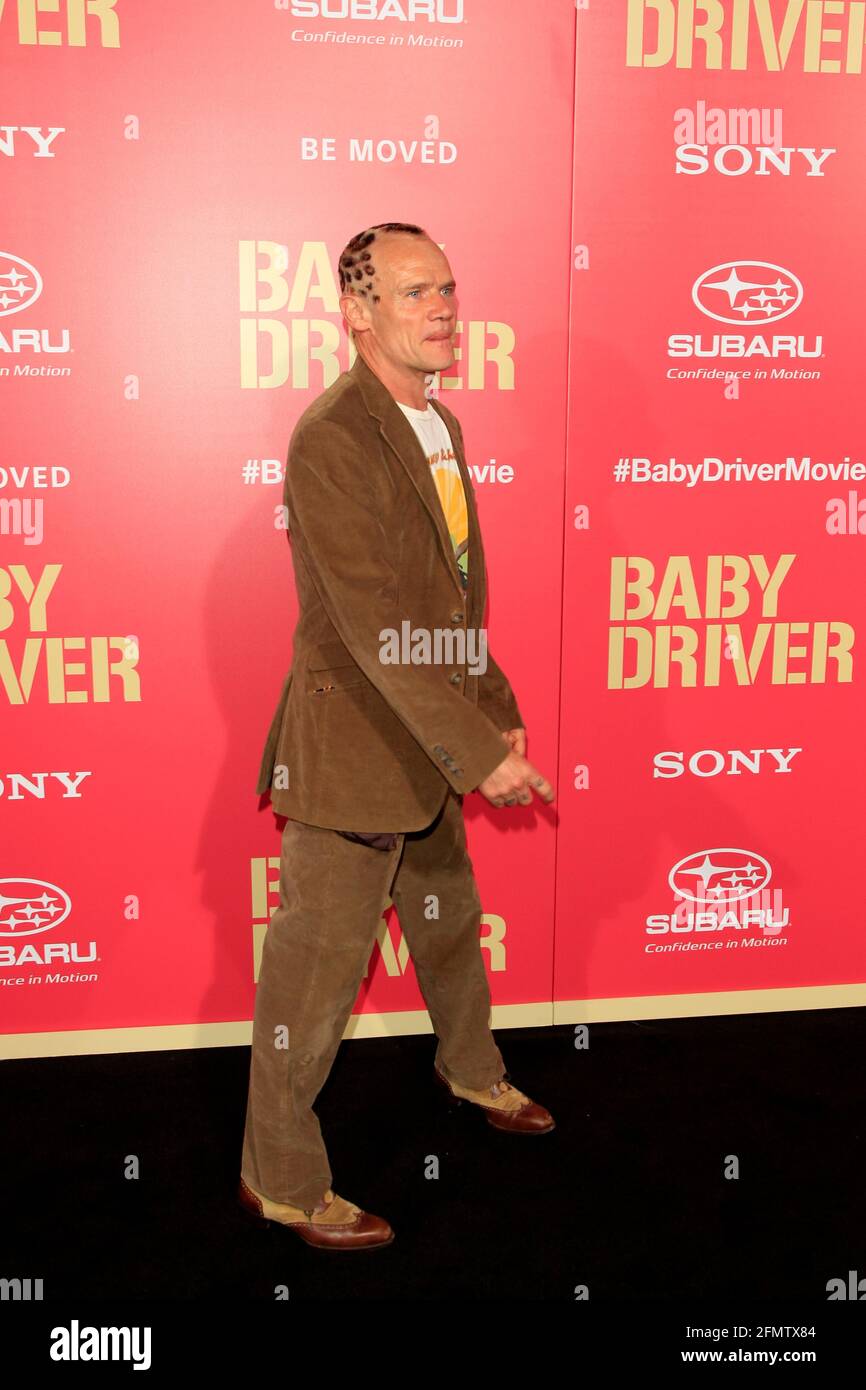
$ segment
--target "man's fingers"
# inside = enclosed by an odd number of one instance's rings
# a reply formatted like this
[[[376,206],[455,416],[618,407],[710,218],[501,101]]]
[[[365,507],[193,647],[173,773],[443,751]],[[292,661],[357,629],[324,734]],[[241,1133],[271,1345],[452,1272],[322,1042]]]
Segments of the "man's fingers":
[[[492,784],[488,790],[485,784],[482,793],[491,804],[497,807],[532,804],[533,796],[537,796],[546,803],[554,801],[554,791],[549,781],[527,759],[515,754],[513,759],[504,759],[501,767],[485,781]]]
[[[552,802],[554,798],[554,792],[552,786],[542,775],[538,774],[531,781],[531,786],[536,793],[546,803]]]
[[[524,784],[520,789],[507,793],[503,793],[488,799],[496,807],[520,805],[531,805],[535,794],[548,804],[554,800],[554,792],[552,786],[541,774],[537,774],[534,778],[528,779],[528,784]]]

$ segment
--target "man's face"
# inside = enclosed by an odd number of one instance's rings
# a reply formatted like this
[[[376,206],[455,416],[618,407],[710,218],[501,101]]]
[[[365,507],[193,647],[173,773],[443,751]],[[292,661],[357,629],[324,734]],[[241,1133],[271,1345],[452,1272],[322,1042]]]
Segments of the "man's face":
[[[449,368],[454,362],[453,337],[457,320],[456,287],[447,258],[436,244],[424,237],[405,234],[379,233],[369,247],[370,261],[374,268],[373,288],[359,299],[367,310],[361,327],[368,345],[397,367],[410,367],[428,375]]]

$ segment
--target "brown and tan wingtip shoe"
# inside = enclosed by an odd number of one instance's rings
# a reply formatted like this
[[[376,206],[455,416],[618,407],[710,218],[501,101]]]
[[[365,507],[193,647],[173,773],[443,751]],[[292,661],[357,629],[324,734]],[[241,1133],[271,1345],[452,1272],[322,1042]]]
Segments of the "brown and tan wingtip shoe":
[[[275,1202],[249,1186],[241,1176],[239,1181],[238,1201],[245,1213],[258,1224],[268,1227],[272,1221],[293,1230],[308,1244],[317,1248],[335,1250],[354,1250],[378,1248],[391,1243],[395,1234],[386,1219],[366,1212],[329,1189],[323,1198],[328,1204],[323,1212],[303,1210],[288,1204]]]
[[[555,1128],[555,1121],[548,1110],[533,1101],[504,1079],[485,1090],[472,1090],[449,1082],[434,1064],[434,1074],[439,1083],[447,1089],[456,1105],[466,1100],[485,1110],[487,1122],[498,1129],[513,1133],[530,1134],[548,1133]]]

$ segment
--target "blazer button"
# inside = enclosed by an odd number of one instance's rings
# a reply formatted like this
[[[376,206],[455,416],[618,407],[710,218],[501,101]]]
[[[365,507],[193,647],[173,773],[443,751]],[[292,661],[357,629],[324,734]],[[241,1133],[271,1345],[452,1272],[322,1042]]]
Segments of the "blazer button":
[[[451,614],[451,619],[453,623],[459,623],[463,621],[464,617],[464,613],[461,611],[456,611]]]
[[[462,677],[460,672],[454,672],[450,677],[450,682],[455,685],[460,683]]]

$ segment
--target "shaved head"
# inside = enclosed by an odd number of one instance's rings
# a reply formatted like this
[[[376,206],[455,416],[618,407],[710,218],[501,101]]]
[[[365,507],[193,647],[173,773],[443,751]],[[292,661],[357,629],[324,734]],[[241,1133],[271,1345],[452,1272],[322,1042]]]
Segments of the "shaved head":
[[[355,235],[347,244],[340,256],[338,266],[341,292],[370,297],[372,303],[378,303],[381,297],[377,288],[374,244],[379,233],[381,246],[382,236],[395,233],[423,237],[428,236],[421,227],[409,223],[389,222],[382,224],[376,224]]]

